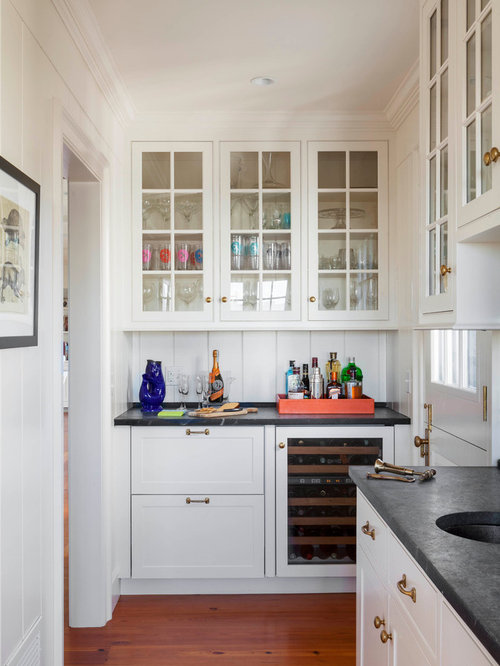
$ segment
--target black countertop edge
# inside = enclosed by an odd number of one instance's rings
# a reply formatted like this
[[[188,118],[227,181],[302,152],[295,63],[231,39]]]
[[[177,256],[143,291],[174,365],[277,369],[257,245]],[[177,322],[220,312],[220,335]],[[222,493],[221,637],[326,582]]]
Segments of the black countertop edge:
[[[279,414],[273,404],[266,403],[262,406],[258,403],[241,403],[242,407],[246,406],[257,406],[260,412],[232,418],[230,414],[217,418],[202,418],[185,416],[178,418],[159,417],[155,414],[143,413],[139,406],[135,406],[115,418],[114,426],[190,426],[197,425],[201,426],[220,425],[262,426],[266,425],[285,426],[310,426],[329,425],[346,426],[381,425],[385,426],[404,425],[411,423],[409,418],[384,406],[376,407],[374,415],[362,415],[340,414],[335,415]],[[167,409],[176,408],[169,405]]]
[[[349,467],[349,475],[374,508],[432,582],[494,659],[500,663],[500,626],[496,627],[495,633],[484,624],[473,602],[464,599],[464,589],[475,585],[477,590],[478,584],[465,574],[457,581],[450,581],[440,570],[440,562],[429,556],[419,544],[424,532],[418,528],[420,521],[412,516],[412,508],[416,503],[409,504],[400,519],[389,510],[389,505],[379,493],[387,484],[366,480],[366,472],[374,472],[372,467],[359,466],[354,469]],[[488,571],[498,570],[500,551],[495,544],[481,544],[490,547],[492,568]],[[459,474],[456,470],[478,469],[482,468],[439,468],[435,480],[422,483],[422,490],[429,484],[438,483],[437,477],[449,472]],[[464,545],[459,536],[456,541],[447,541],[443,551],[447,551],[445,557],[450,555],[450,543],[455,546],[457,554],[463,549]],[[459,512],[464,510],[459,489],[455,511]],[[493,609],[485,608],[480,610],[485,619]],[[485,469],[497,471],[498,476],[496,483],[500,484],[500,471],[493,467]],[[492,584],[487,578],[483,576],[485,587]],[[388,484],[392,486],[408,488],[406,484]],[[453,512],[449,507],[443,508],[443,514]],[[475,569],[475,562],[469,562],[471,569]],[[417,489],[419,485],[418,482],[409,487]],[[424,467],[415,467],[416,470],[424,470]],[[390,505],[395,507],[394,498]],[[443,532],[443,538],[450,537]],[[473,545],[479,542],[468,541]],[[420,500],[420,509],[424,508]]]

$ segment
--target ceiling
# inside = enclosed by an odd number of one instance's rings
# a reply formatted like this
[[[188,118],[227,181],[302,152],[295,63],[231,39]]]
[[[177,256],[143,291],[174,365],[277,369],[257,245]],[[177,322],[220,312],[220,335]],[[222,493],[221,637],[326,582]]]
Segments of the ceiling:
[[[140,0],[86,0],[114,69],[137,114],[150,113],[199,111],[208,112],[317,112],[334,113],[383,111],[418,58],[419,0]],[[273,77],[276,81],[274,86],[260,87],[249,84],[250,78],[264,75]]]

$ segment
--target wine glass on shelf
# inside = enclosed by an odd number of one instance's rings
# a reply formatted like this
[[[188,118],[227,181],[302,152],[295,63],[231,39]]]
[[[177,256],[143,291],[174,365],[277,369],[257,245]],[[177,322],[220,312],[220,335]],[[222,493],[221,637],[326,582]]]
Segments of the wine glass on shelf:
[[[210,391],[210,380],[208,374],[204,374],[201,378],[202,382],[202,395],[203,401],[202,403],[204,407],[208,406]]]
[[[243,201],[248,212],[249,220],[249,229],[255,229],[257,225],[255,224],[255,220],[254,218],[255,214],[258,210],[259,206],[259,202],[258,195],[248,195],[243,198]]]
[[[199,207],[198,202],[191,199],[180,199],[176,201],[176,207],[185,219],[186,223],[186,227],[189,228],[191,224],[191,220],[194,214],[198,212]]]
[[[185,411],[187,408],[185,402],[185,398],[189,392],[189,375],[182,373],[178,375],[177,381],[178,391],[181,396],[181,403],[179,407],[179,411]]]
[[[340,293],[339,288],[325,288],[322,293],[322,303],[325,308],[329,310],[335,308],[339,302],[340,297]]]
[[[372,310],[376,310],[378,306],[378,292],[377,277],[371,277],[367,279],[366,292],[366,297],[367,309]]]
[[[357,282],[352,281],[350,285],[350,304],[352,310],[357,310],[360,302],[362,294],[361,285]]]
[[[177,284],[177,293],[179,298],[188,306],[195,300],[199,293],[200,285],[200,280],[196,280],[192,282],[183,282]]]
[[[196,394],[198,397],[198,409],[200,409],[202,405],[201,402],[201,397],[203,393],[203,383],[201,375],[197,375],[195,379],[195,390]]]

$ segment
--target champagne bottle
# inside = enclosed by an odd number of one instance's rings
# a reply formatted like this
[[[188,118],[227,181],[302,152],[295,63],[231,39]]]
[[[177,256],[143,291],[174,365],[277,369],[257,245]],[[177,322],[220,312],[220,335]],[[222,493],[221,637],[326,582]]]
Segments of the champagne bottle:
[[[219,354],[218,350],[213,350],[213,366],[209,376],[210,388],[209,403],[222,403],[223,401],[224,385],[218,363],[218,356]]]

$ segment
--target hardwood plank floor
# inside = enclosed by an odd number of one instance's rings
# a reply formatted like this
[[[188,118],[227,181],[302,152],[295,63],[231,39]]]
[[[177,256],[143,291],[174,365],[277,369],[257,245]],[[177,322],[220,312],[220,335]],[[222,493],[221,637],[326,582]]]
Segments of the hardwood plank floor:
[[[110,666],[185,666],[219,663],[241,666],[273,665],[302,666],[326,664],[337,666],[355,666],[355,594],[302,594],[298,595],[218,595],[182,596],[122,596],[111,620],[104,628],[65,629],[65,666],[81,666],[91,664],[106,664]]]

